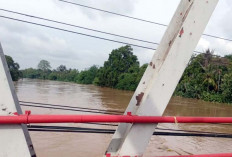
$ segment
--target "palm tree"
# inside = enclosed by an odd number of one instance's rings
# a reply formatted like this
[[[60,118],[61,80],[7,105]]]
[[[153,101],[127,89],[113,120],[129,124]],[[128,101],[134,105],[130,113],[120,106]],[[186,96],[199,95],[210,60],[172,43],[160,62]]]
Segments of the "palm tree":
[[[206,77],[203,82],[203,84],[206,84],[207,86],[207,91],[208,93],[210,89],[208,88],[213,87],[213,88],[216,92],[218,90],[218,86],[215,80],[214,79],[213,75],[211,74],[213,73],[208,72],[210,73],[206,73],[205,77],[206,75]]]
[[[205,62],[204,63],[204,67],[207,67],[211,61],[213,57],[214,51],[214,50],[207,49],[204,53],[203,57],[205,58],[203,58]]]

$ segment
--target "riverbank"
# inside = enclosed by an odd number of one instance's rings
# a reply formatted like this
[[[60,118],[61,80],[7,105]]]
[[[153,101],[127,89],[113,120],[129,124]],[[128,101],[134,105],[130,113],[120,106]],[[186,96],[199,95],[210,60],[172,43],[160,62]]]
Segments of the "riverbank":
[[[83,70],[80,72],[76,69],[67,69],[65,65],[61,65],[55,69],[51,70],[49,67],[50,65],[48,61],[42,60],[40,62],[46,62],[49,66],[45,67],[38,66],[38,69],[29,68],[21,71],[24,78],[35,78],[39,79],[63,81],[72,82],[82,84],[92,84],[103,87],[108,87],[118,89],[134,91],[138,85],[148,65],[149,64],[140,65],[137,56],[133,55],[132,48],[127,45],[114,50],[110,53],[107,61],[105,61],[103,66],[101,67],[94,65],[88,69]],[[174,93],[174,95],[189,98],[193,98],[200,99],[206,101],[224,103],[232,103],[232,55],[228,55],[223,57],[219,56],[213,55],[213,51],[207,49],[204,54],[193,55],[178,84]]]

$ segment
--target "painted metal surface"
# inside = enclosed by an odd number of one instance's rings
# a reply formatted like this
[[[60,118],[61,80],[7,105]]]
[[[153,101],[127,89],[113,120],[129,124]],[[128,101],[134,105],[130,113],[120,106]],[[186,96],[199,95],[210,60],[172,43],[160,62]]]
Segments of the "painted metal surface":
[[[165,33],[158,48],[155,53],[138,86],[131,100],[125,113],[130,112],[134,115],[159,116],[161,117],[169,101],[184,70],[187,65],[194,50],[217,4],[218,0],[181,0],[181,1]],[[122,155],[138,156],[142,156],[156,126],[155,124],[120,124],[112,139],[106,152],[115,155],[124,156]]]
[[[1,125],[0,128],[0,156],[3,157],[29,157],[31,156],[35,157],[36,156],[33,148],[29,134],[25,125],[21,125],[17,124],[15,125]],[[14,116],[13,113],[15,112],[19,112],[17,113],[22,114],[22,112],[17,98],[12,80],[9,71],[4,55],[2,48],[0,43],[0,116],[7,115],[11,116],[10,115]]]
[[[232,153],[221,153],[219,154],[206,154],[192,155],[185,155],[171,156],[152,156],[155,157],[232,157]],[[111,154],[106,154],[106,157],[124,157],[122,156],[111,156]],[[128,157],[138,157],[136,156],[125,156]]]
[[[22,115],[8,116],[0,116],[0,124],[19,124],[24,123],[22,124],[41,123],[92,123],[90,122],[100,123],[104,122],[109,123],[145,123],[143,124],[150,123],[232,123],[232,117],[187,117],[159,116],[144,116],[122,115],[30,115],[30,111],[27,111],[26,113]]]

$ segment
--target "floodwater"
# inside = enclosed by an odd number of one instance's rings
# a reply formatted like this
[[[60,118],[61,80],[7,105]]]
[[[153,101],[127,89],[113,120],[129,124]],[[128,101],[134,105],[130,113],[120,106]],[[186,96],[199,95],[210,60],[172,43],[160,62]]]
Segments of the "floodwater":
[[[90,85],[83,85],[53,81],[49,81],[25,79],[18,81],[15,85],[17,94],[20,101],[26,101],[64,105],[112,110],[120,110],[124,112],[133,93],[134,92],[123,91],[107,88],[103,88]],[[102,157],[111,139],[112,135],[108,134],[77,133],[45,132],[30,132],[33,144],[38,157],[91,157]],[[190,136],[186,137],[180,136],[152,136],[152,137],[144,155],[145,156],[176,155],[201,154],[216,153],[227,153],[232,152],[232,138],[198,137]],[[232,105],[214,103],[210,103],[198,100],[177,97],[173,97],[170,102],[164,114],[170,116],[212,116],[231,117],[232,113]],[[232,134],[232,125],[224,124],[163,124],[158,126],[159,128],[168,129],[188,130],[209,132],[224,133]],[[82,112],[61,110],[41,108],[29,107],[24,106],[22,110],[31,110],[33,114],[92,114]],[[64,126],[72,126],[98,128],[114,129],[114,126],[102,126],[90,124],[58,124]]]

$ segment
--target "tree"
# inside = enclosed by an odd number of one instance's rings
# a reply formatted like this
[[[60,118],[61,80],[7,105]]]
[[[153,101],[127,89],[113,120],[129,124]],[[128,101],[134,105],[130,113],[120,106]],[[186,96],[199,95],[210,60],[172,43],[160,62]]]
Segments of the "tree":
[[[31,68],[26,69],[22,70],[23,77],[26,78],[36,79],[40,78],[41,74],[39,71],[39,70]]]
[[[10,71],[11,76],[13,81],[17,81],[19,79],[20,75],[20,73],[19,68],[20,68],[19,64],[14,62],[13,58],[10,56],[5,55],[6,60],[8,65],[8,67]]]
[[[101,68],[100,69],[97,78],[98,76],[98,85],[103,86],[105,86],[115,88],[118,83],[120,75],[124,73],[127,73],[130,68],[133,67],[139,67],[139,63],[137,57],[138,56],[133,55],[132,49],[129,45],[125,45],[127,46],[124,46],[114,50],[111,52],[107,61],[105,61],[104,66]]]
[[[229,59],[230,57],[229,55],[228,58],[214,55],[212,50],[207,49],[204,54],[200,54],[196,56],[193,56],[182,77],[176,89],[175,94],[177,95],[186,97],[202,99],[202,100],[209,101],[224,102],[225,98],[223,95],[228,95],[227,99],[227,101],[230,93],[230,90],[225,91],[227,90],[225,89],[229,89],[226,85],[231,83],[229,77],[223,77],[226,73],[227,74],[230,69],[231,64]],[[222,77],[225,80],[223,81],[222,82]]]
[[[224,58],[226,58],[231,61],[232,61],[232,54],[228,54],[230,55],[225,55]]]
[[[214,51],[214,50],[207,49],[203,54],[204,60],[204,67],[207,67],[208,65],[211,61],[213,57]]]
[[[77,83],[84,84],[92,84],[96,76],[98,71],[98,67],[95,65],[92,66],[87,70],[82,71],[78,74],[77,79]]]
[[[204,91],[204,88],[202,84],[204,80],[205,70],[204,63],[204,58],[203,54],[199,54],[199,55],[191,57],[189,64],[185,70],[183,74],[181,79],[180,79],[179,83],[176,88],[175,93],[177,95],[190,98],[200,98],[202,94],[202,91]]]
[[[143,64],[139,69],[139,71],[137,75],[136,83],[138,84],[140,81],[144,73],[148,66],[148,64]],[[136,85],[136,87],[137,87],[137,86]]]
[[[68,71],[67,70],[67,69],[65,65],[59,65],[61,66],[57,67],[57,71],[60,72]]]
[[[148,65],[149,64],[145,64],[139,68],[138,66],[134,66],[130,68],[129,69],[127,73],[124,73],[120,75],[118,80],[119,80],[116,86],[116,88],[125,90],[129,90],[134,91],[137,87],[146,69]]]
[[[224,97],[223,102],[230,103],[232,102],[232,72],[229,73],[224,75],[222,84],[222,88],[221,86],[223,92],[222,93],[223,99]]]
[[[43,71],[47,71],[51,69],[50,63],[46,60],[41,60],[38,65],[38,69],[39,69]]]

